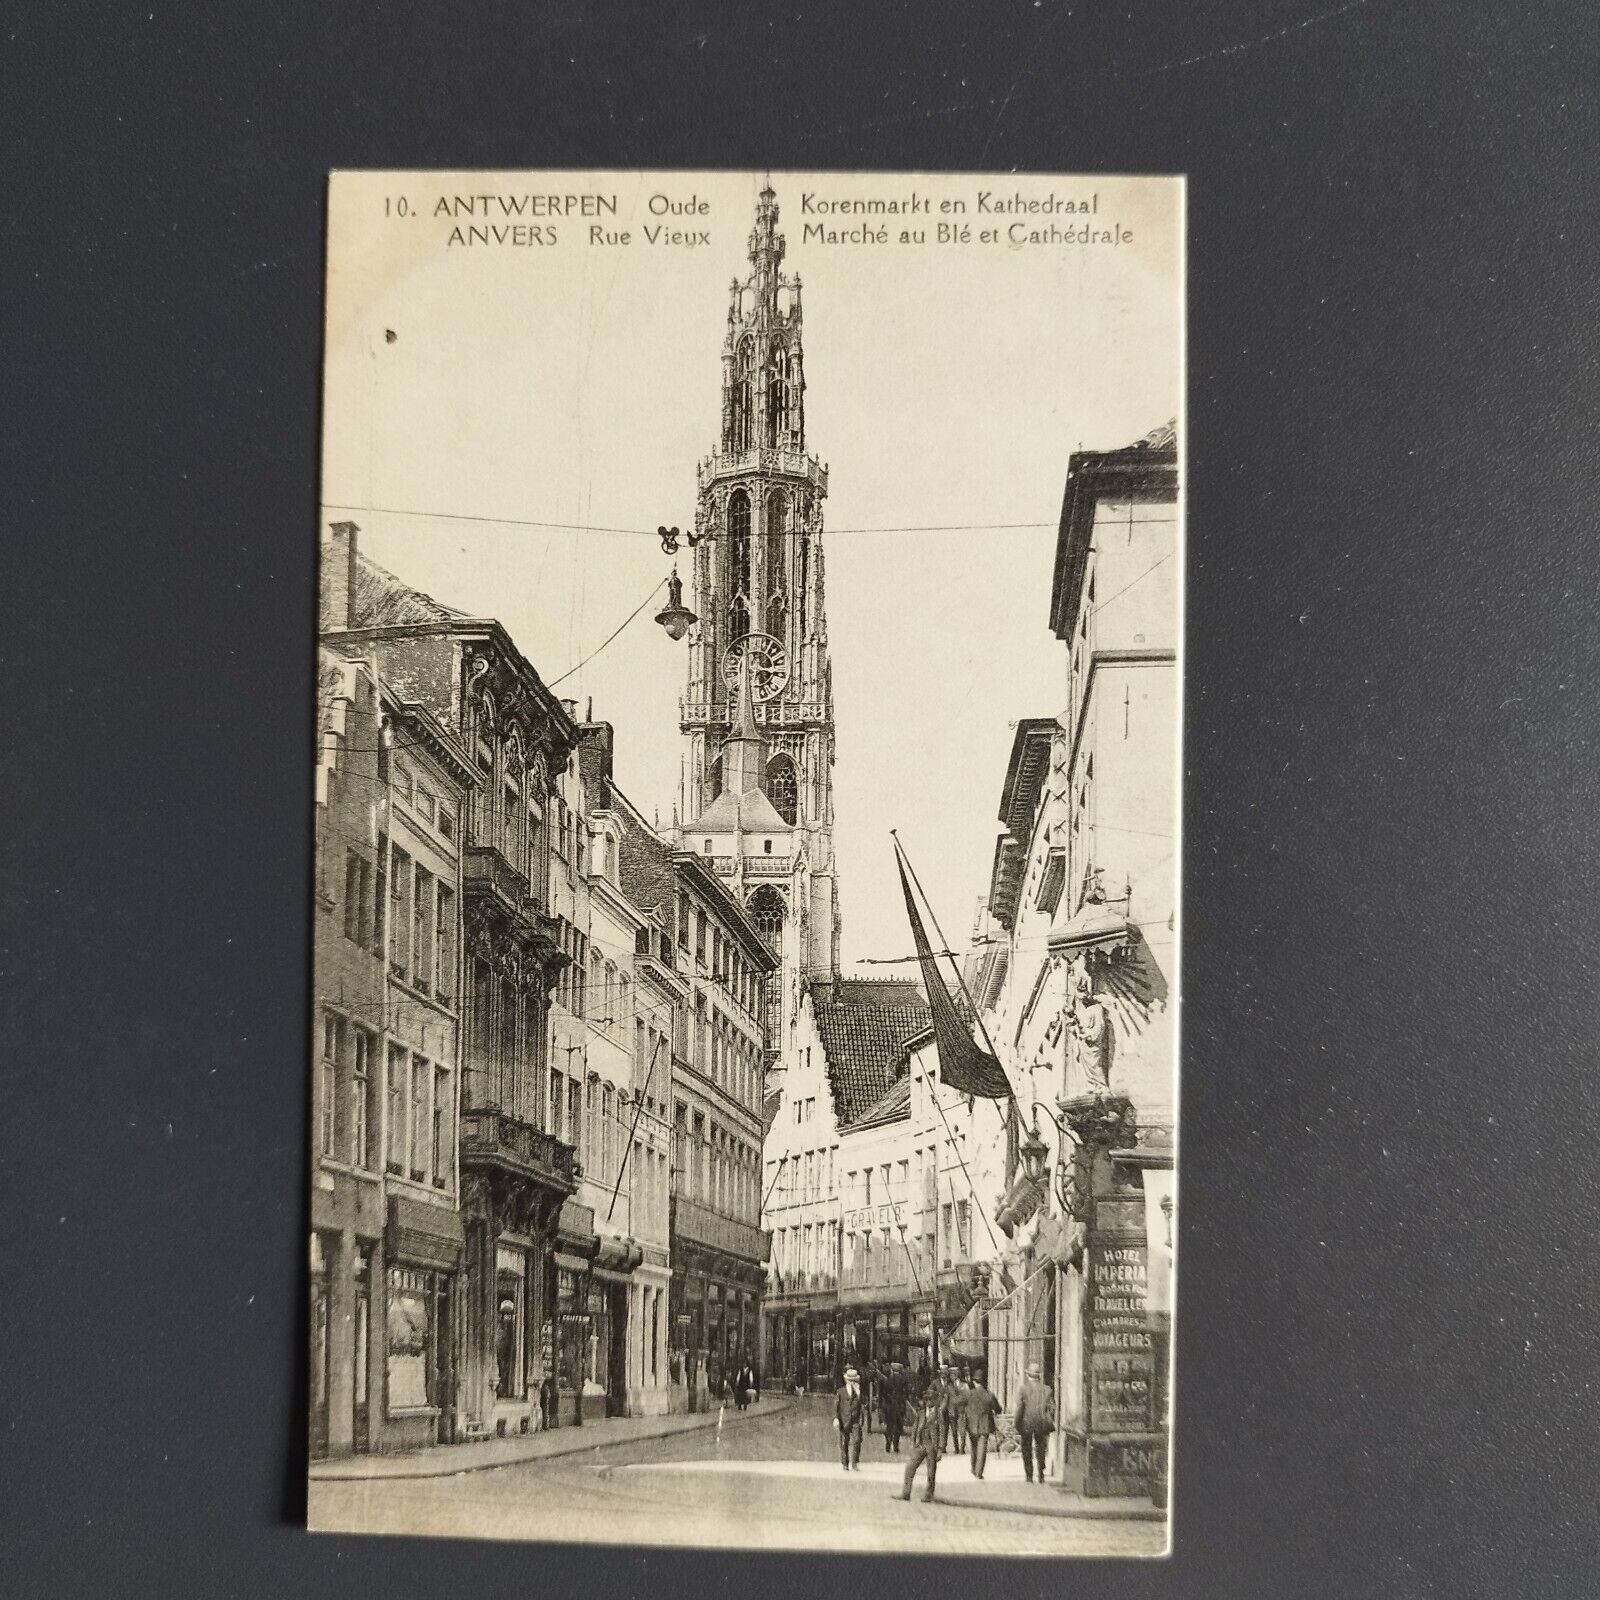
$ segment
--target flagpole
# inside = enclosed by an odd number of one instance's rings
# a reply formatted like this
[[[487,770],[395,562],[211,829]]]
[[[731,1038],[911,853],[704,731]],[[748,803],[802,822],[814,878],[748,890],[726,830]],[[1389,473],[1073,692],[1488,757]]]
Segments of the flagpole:
[[[962,993],[966,999],[990,1053],[1006,1079],[1009,1098],[1020,1122],[1020,1109],[1010,1077],[977,1008],[952,955],[949,959]],[[941,943],[948,951],[951,947],[938,922],[937,916],[898,837],[897,830],[890,829],[897,855],[908,872],[922,900]]]

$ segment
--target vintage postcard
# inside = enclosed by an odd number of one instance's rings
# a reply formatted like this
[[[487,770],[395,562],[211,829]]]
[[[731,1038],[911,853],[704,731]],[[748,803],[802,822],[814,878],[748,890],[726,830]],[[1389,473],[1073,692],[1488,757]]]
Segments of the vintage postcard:
[[[343,171],[330,180],[317,662],[310,1280],[309,1519],[315,1529],[564,1541],[930,1554],[1152,1556],[1168,1550],[1175,1252],[1183,561],[1183,181],[1117,175]]]

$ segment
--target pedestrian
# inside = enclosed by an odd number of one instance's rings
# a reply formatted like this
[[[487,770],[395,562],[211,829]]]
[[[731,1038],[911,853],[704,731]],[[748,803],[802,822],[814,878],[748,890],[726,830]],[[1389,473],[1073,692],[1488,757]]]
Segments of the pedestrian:
[[[735,1402],[737,1409],[741,1411],[745,1410],[753,1397],[755,1386],[755,1376],[752,1368],[747,1361],[740,1365],[734,1376]]]
[[[882,1404],[885,1434],[885,1453],[900,1453],[901,1441],[909,1399],[906,1375],[901,1362],[894,1361],[882,1387]]]
[[[965,1421],[965,1399],[968,1389],[965,1379],[954,1367],[949,1367],[946,1380],[945,1401],[946,1435],[945,1448],[960,1452],[966,1449]]]
[[[847,1471],[859,1471],[859,1458],[865,1421],[865,1399],[860,1384],[860,1374],[853,1365],[845,1369],[843,1386],[836,1392],[834,1425],[839,1437],[841,1467]]]
[[[935,1497],[935,1485],[945,1427],[942,1401],[935,1397],[934,1388],[931,1384],[919,1405],[912,1424],[912,1450],[906,1465],[900,1500],[910,1501],[916,1472],[919,1467],[926,1463],[926,1488],[923,1502],[932,1502]]]
[[[965,1421],[968,1440],[969,1464],[972,1476],[979,1481],[983,1479],[990,1438],[994,1432],[996,1419],[1001,1408],[998,1399],[987,1386],[982,1368],[975,1370],[973,1381],[964,1398]]]
[[[1038,1480],[1043,1483],[1046,1471],[1046,1457],[1049,1436],[1055,1427],[1055,1400],[1051,1388],[1042,1381],[1042,1370],[1039,1362],[1031,1362],[1027,1369],[1027,1376],[1019,1391],[1015,1419],[1026,1478],[1031,1484],[1037,1468]]]

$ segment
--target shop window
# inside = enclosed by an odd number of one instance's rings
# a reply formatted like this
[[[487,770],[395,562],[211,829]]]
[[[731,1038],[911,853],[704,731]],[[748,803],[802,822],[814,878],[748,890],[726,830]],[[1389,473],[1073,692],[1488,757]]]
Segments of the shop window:
[[[443,1290],[440,1274],[397,1266],[389,1271],[389,1300],[387,1316],[387,1370],[388,1404],[391,1411],[437,1405],[438,1369],[438,1331]]]

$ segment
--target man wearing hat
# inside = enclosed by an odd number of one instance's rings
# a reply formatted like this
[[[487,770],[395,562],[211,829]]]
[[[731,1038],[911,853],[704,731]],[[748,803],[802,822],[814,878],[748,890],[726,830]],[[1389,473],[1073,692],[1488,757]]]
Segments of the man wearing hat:
[[[926,1503],[934,1500],[937,1470],[942,1448],[945,1424],[943,1400],[938,1384],[930,1384],[921,1398],[913,1421],[911,1434],[912,1450],[907,1462],[900,1499],[909,1501],[917,1469],[926,1462],[926,1490],[923,1498]]]
[[[1026,1378],[1019,1391],[1015,1419],[1026,1478],[1030,1483],[1034,1481],[1036,1467],[1039,1481],[1044,1482],[1048,1439],[1055,1426],[1055,1402],[1052,1390],[1043,1382],[1041,1364],[1035,1361],[1028,1365]]]
[[[858,1370],[853,1366],[847,1366],[844,1373],[844,1382],[836,1394],[834,1424],[839,1436],[841,1467],[847,1471],[859,1471],[859,1459],[865,1423],[866,1403]]]
[[[884,1424],[886,1453],[899,1453],[909,1395],[907,1377],[900,1361],[893,1361],[880,1389],[880,1401]]]
[[[973,1372],[971,1385],[964,1395],[964,1406],[970,1468],[973,1478],[983,1480],[990,1439],[994,1431],[995,1420],[1001,1409],[999,1400],[986,1385],[984,1372],[981,1368]]]
[[[947,1364],[943,1379],[945,1388],[945,1421],[946,1427],[945,1448],[960,1452],[966,1449],[965,1412],[965,1403],[968,1387],[963,1374],[952,1365]]]

